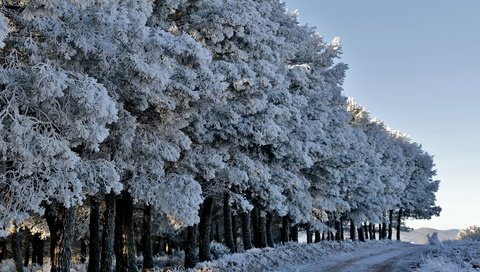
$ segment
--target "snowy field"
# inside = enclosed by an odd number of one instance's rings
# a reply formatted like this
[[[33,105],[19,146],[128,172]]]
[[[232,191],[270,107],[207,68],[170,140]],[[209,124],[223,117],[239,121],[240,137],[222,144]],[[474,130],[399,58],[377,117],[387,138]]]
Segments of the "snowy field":
[[[314,271],[373,271],[372,268],[378,267],[382,271],[393,271],[387,270],[391,263],[390,259],[396,259],[394,264],[402,265],[402,268],[406,267],[411,268],[418,264],[422,259],[422,254],[429,250],[431,246],[423,246],[393,241],[341,242],[336,242],[332,241],[309,245],[293,243],[275,248],[269,248],[264,250],[254,249],[244,253],[229,255],[212,262],[199,263],[194,271],[275,271],[279,272],[296,271],[303,271],[307,272]]]
[[[418,270],[422,272],[432,272],[430,271],[447,272],[472,271],[480,271],[480,241],[447,241],[433,247],[432,251],[427,254],[423,259]]]
[[[226,254],[214,261],[199,263],[194,269],[186,270],[182,269],[183,254],[155,258],[155,263],[158,267],[152,272],[177,272],[186,271],[190,272],[199,271],[205,272],[230,271],[238,271],[259,272],[263,271],[288,272],[312,272],[321,271],[326,272],[401,271],[428,272],[443,272],[480,271],[480,241],[449,241],[432,245],[419,245],[403,242],[389,241],[378,241],[356,242],[349,241],[341,242],[325,242],[314,244],[290,243],[284,246],[279,246],[275,248],[257,249],[252,249],[244,253]],[[0,265],[0,272],[12,272],[16,271],[12,259],[3,261]],[[50,271],[50,266],[38,267],[28,267],[25,271],[37,272]],[[70,272],[84,272],[86,267],[82,265],[74,265]],[[222,250],[217,249],[215,254],[222,254]],[[139,259],[139,267],[141,267],[141,259]],[[160,268],[166,266],[170,268]]]

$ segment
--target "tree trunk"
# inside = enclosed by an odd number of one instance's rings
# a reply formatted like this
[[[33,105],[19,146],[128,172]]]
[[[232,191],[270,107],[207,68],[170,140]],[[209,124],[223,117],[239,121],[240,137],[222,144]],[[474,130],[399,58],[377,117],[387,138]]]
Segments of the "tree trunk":
[[[84,264],[86,262],[87,256],[87,247],[88,247],[86,239],[84,237],[80,239],[80,263]]]
[[[326,240],[325,233],[326,232],[322,232],[322,236],[321,240],[324,241]]]
[[[363,227],[360,226],[358,229],[358,233],[359,241],[364,242],[365,240],[364,236]]]
[[[56,252],[58,240],[60,235],[60,227],[58,224],[62,223],[57,220],[59,212],[57,211],[58,207],[53,203],[49,205],[46,205],[45,212],[45,217],[50,233],[50,254],[51,272],[57,272],[58,264],[56,263],[57,257],[57,252]]]
[[[261,248],[261,241],[259,227],[259,210],[255,205],[251,212],[251,220],[253,235],[253,243],[254,247],[259,248]]]
[[[133,219],[133,199],[128,191],[123,191],[121,197],[117,201],[117,207],[115,227],[115,245],[116,267],[116,271],[123,272],[136,272],[137,269],[135,261],[135,241]]]
[[[101,240],[100,237],[100,216],[99,201],[94,197],[90,197],[90,209],[89,230],[90,234],[89,235],[89,253],[88,272],[96,272],[100,270],[100,254],[101,256],[100,247]]]
[[[61,272],[66,272],[70,271],[71,262],[72,248],[75,232],[75,208],[69,208],[65,210],[65,220],[63,226],[62,237],[60,241],[60,249],[59,262]]]
[[[364,237],[367,241],[369,239],[368,226],[366,222],[364,224]]]
[[[195,226],[191,226],[187,227],[186,233],[186,237],[184,243],[185,260],[184,261],[185,268],[192,268],[196,265],[197,261],[196,250],[197,246],[197,225],[193,225]]]
[[[387,237],[387,225],[386,223],[382,223],[382,239],[386,239]]]
[[[281,239],[282,243],[286,244],[289,240],[290,226],[289,218],[288,215],[282,217],[282,224]]]
[[[368,228],[370,240],[374,240],[375,239],[373,235],[374,235],[373,230],[372,223],[369,223]]]
[[[171,238],[168,234],[165,241],[165,248],[167,255],[172,255],[173,253],[173,247],[172,243]]]
[[[401,207],[398,213],[397,222],[396,238],[399,242],[401,240],[400,237],[401,221],[402,213],[403,211]]]
[[[267,247],[267,229],[266,225],[267,225],[266,215],[262,212],[259,209],[258,214],[258,229],[257,227],[259,241],[258,246],[259,248],[263,248]]]
[[[330,229],[327,234],[327,240],[331,241],[334,240],[334,236],[332,231]],[[330,220],[329,219],[328,224],[329,228],[331,229],[333,227],[335,226],[332,226],[332,221]]]
[[[50,248],[51,264],[51,272],[65,272],[69,271],[71,263],[71,250],[74,238],[75,216],[74,208],[67,209],[63,205],[53,203],[46,206],[45,212],[45,216],[50,232],[51,244]]]
[[[298,243],[298,224],[296,224],[292,226],[290,230],[290,240]]]
[[[163,236],[159,236],[157,237],[156,250],[156,254],[161,256],[165,255],[166,251],[165,250],[166,243],[165,242],[165,238]]]
[[[274,247],[274,243],[272,231],[272,227],[273,217],[272,213],[267,213],[266,222],[266,233],[267,243],[269,247]]]
[[[215,236],[210,236],[210,240],[212,241],[214,240],[220,243],[221,242],[220,235],[219,227],[219,223],[217,219],[216,218],[214,223],[215,227]],[[215,237],[213,240],[212,237]],[[212,210],[213,212],[213,207]]]
[[[321,235],[319,231],[315,231],[315,237],[314,241],[315,243],[319,243],[321,240]]]
[[[252,236],[251,229],[250,214],[249,212],[245,212],[243,213],[242,214],[242,232],[243,240],[244,250],[248,250],[252,248]]]
[[[334,225],[335,223],[335,231],[336,229],[335,235],[335,239],[336,241],[340,241],[341,239],[340,223],[338,220],[335,220]]]
[[[11,236],[12,247],[13,255],[14,262],[16,271],[19,272],[23,272],[24,270],[23,264],[22,243],[22,235],[23,234],[19,233],[18,228],[16,224],[14,224],[13,228],[13,232]]]
[[[152,239],[152,220],[151,209],[152,209],[150,205],[145,205],[144,208],[142,227],[142,243],[143,265],[143,270],[146,271],[153,268],[153,262]]]
[[[340,219],[340,240],[342,240],[343,242],[344,238],[344,230],[343,219]]]
[[[372,224],[372,240],[375,240],[376,238],[376,229],[375,224]]]
[[[0,238],[0,262],[4,260],[5,258],[6,260],[7,254],[7,242],[5,238]]]
[[[104,220],[102,240],[101,263],[100,272],[113,272],[114,249],[115,235],[115,229],[116,207],[116,198],[113,192],[105,195],[105,211],[103,216]]]
[[[353,220],[350,220],[350,236],[351,240],[356,240],[356,230],[355,225]]]
[[[206,261],[211,261],[210,250],[210,233],[211,223],[213,204],[213,197],[207,197],[202,205],[200,220],[199,227],[199,259],[201,262]]]
[[[232,214],[232,226],[233,242],[233,246],[235,250],[235,252],[238,252],[238,248],[237,233],[238,228],[237,225],[237,216]]]
[[[25,247],[24,262],[24,266],[27,267],[30,263],[30,257],[31,245],[31,241],[29,231],[26,231],[25,234]]]
[[[389,217],[388,234],[388,239],[391,240],[392,240],[393,232],[393,210],[391,210],[393,209],[389,210]]]
[[[235,251],[234,239],[232,221],[232,213],[230,203],[230,195],[227,191],[225,194],[224,192],[223,203],[224,227],[224,235],[225,245],[229,248],[231,253],[234,253]]]
[[[32,264],[37,264],[41,266],[43,266],[43,256],[44,246],[44,242],[45,241],[41,240],[41,237],[39,233],[35,233],[32,238]]]
[[[305,227],[306,228],[307,240],[307,244],[313,243],[312,234],[311,225],[307,223]]]

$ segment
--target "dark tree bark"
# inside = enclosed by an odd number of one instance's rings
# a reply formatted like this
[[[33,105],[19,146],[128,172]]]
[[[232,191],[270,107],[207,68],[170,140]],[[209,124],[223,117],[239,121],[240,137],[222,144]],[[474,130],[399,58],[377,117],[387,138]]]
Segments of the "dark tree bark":
[[[379,223],[379,227],[378,232],[379,240],[383,239],[382,236],[383,231],[382,230],[382,225],[383,224]]]
[[[329,230],[327,234],[327,240],[331,241],[334,240],[334,236],[332,231]],[[329,229],[330,228],[334,227],[334,223],[332,227],[332,222],[330,219],[328,222]]]
[[[358,229],[358,233],[359,241],[364,242],[365,240],[363,229],[364,228],[360,226]]]
[[[37,264],[41,266],[43,266],[43,259],[44,243],[45,243],[42,239],[41,241],[41,237],[39,233],[35,233],[32,238],[32,264]]]
[[[173,253],[173,246],[171,237],[168,234],[165,241],[165,243],[166,251],[167,255],[172,255]]]
[[[45,216],[50,232],[50,240],[51,272],[65,272],[69,271],[71,263],[71,252],[74,236],[75,213],[73,208],[66,209],[63,205],[53,203],[49,205],[46,205]]]
[[[2,260],[6,259],[7,253],[7,242],[5,238],[0,238],[0,261],[4,261]]]
[[[101,262],[100,271],[103,272],[113,272],[114,249],[115,233],[116,204],[116,198],[113,192],[105,195],[105,209],[103,218],[104,220],[102,240]]]
[[[251,212],[251,221],[253,236],[253,243],[254,247],[259,248],[261,248],[261,241],[259,227],[259,209],[256,207],[254,207]]]
[[[298,243],[298,234],[299,228],[298,224],[296,224],[292,226],[290,230],[290,240]]]
[[[267,247],[267,223],[266,216],[262,216],[262,212],[260,211],[258,211],[258,229],[257,227],[259,241],[258,242],[258,246],[259,248],[263,248]]]
[[[314,241],[315,243],[319,243],[321,240],[321,235],[319,231],[315,231],[315,237]]]
[[[11,236],[11,243],[13,253],[13,257],[16,271],[18,272],[22,272],[24,271],[23,262],[22,241],[22,235],[19,231],[17,226],[15,224],[13,227],[13,232]]]
[[[243,213],[242,214],[242,232],[243,240],[244,250],[248,250],[252,248],[252,235],[250,218],[250,214],[249,212],[245,212]]]
[[[200,220],[199,227],[199,261],[203,262],[204,261],[211,261],[210,250],[210,241],[211,243],[210,234],[211,223],[213,204],[213,197],[207,197],[202,205]]]
[[[229,248],[231,253],[235,253],[234,237],[233,233],[232,214],[230,203],[230,193],[226,192],[223,197],[223,204],[224,226],[224,235],[225,245]]]
[[[271,213],[267,213],[266,222],[266,235],[267,243],[269,247],[274,247],[274,242],[273,237],[272,230],[273,214]]]
[[[100,246],[101,241],[100,236],[100,214],[99,201],[94,197],[90,197],[90,207],[89,230],[89,253],[88,272],[96,272],[100,270],[100,259],[101,255]]]
[[[215,235],[213,236],[211,234],[210,238],[211,236],[210,240],[212,241],[214,240],[218,242],[222,241],[221,240],[220,237],[219,224],[218,219],[215,219],[214,223],[215,227],[214,229],[215,231]],[[213,240],[212,237],[216,237]],[[212,216],[213,218],[213,213]]]
[[[311,226],[310,224],[306,224],[305,229],[306,227],[307,240],[307,244],[313,243],[312,234]]]
[[[197,261],[196,250],[197,246],[197,225],[193,225],[195,226],[191,226],[187,227],[186,233],[186,237],[184,243],[185,258],[184,262],[185,268],[192,268],[196,265]]]
[[[344,230],[343,219],[340,219],[340,240],[342,240],[343,242],[344,238]]]
[[[370,240],[374,240],[373,234],[373,230],[372,223],[369,223],[368,228],[368,229]]]
[[[238,252],[239,248],[238,250],[237,233],[237,216],[232,214],[232,232],[233,236],[234,252]]]
[[[153,261],[152,238],[152,220],[151,209],[152,209],[150,205],[145,205],[144,210],[142,224],[142,243],[143,265],[143,270],[146,271],[153,268]]]
[[[30,261],[31,242],[31,237],[28,230],[27,232],[26,230],[25,235],[25,248],[24,253],[25,251],[24,258],[24,266],[26,267],[29,265]]]
[[[88,248],[87,242],[85,238],[81,238],[80,243],[80,263],[84,264],[86,262],[87,256],[87,246]]]
[[[389,216],[388,233],[388,239],[391,240],[392,240],[393,232],[393,210],[389,210]]]
[[[121,197],[117,201],[117,208],[115,224],[115,247],[116,267],[116,271],[123,272],[136,272],[137,270],[135,259],[135,243],[133,213],[133,199],[128,191],[123,191]]]
[[[157,238],[157,242],[156,253],[161,256],[165,255],[166,251],[166,244],[165,237],[161,236],[158,236]]]
[[[369,238],[368,226],[366,222],[364,224],[364,237],[367,241]]]
[[[334,225],[335,223],[335,228],[336,232],[335,233],[335,237],[334,237],[336,241],[340,241],[341,239],[340,223],[338,220],[335,220]]]
[[[355,225],[353,220],[350,220],[350,236],[351,240],[356,240],[356,230]]]
[[[60,269],[56,271],[65,272],[70,271],[72,250],[73,240],[74,242],[75,220],[75,212],[74,208],[65,209],[65,216],[62,233],[60,243],[59,262]]]
[[[375,224],[372,224],[372,240],[375,240],[376,238],[376,229]]]
[[[57,220],[57,216],[59,216],[59,211],[57,211],[58,207],[53,202],[51,205],[47,205],[45,209],[45,217],[50,233],[50,254],[51,272],[56,272],[58,265],[56,262],[58,253],[56,252],[58,240],[60,235],[60,223],[62,223]]]
[[[322,232],[322,235],[321,240],[324,241],[326,240],[325,233],[326,232]]]
[[[290,228],[290,221],[288,215],[282,217],[282,222],[281,239],[282,243],[286,243],[289,242]]]
[[[382,223],[382,239],[386,239],[387,237],[387,225],[386,223]]]
[[[401,240],[400,238],[401,222],[402,212],[403,214],[403,210],[401,207],[398,213],[397,222],[396,236],[396,240],[400,241]]]

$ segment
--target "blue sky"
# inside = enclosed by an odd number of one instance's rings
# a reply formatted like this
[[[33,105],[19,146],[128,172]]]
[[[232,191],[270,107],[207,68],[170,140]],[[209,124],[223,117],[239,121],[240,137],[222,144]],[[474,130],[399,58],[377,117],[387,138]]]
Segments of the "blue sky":
[[[417,227],[427,226],[441,229],[462,228],[475,224],[480,225],[480,181],[478,173],[480,169],[480,15],[480,0],[404,0],[400,1],[382,0],[335,0],[323,1],[301,0],[286,0],[288,9],[299,11],[300,23],[315,26],[327,41],[337,36],[341,38],[344,52],[341,60],[350,66],[344,86],[345,95],[354,97],[356,101],[368,109],[372,116],[384,121],[389,127],[405,132],[434,156],[441,185],[437,197],[438,203],[443,209],[441,216],[428,221],[411,221],[408,226]]]

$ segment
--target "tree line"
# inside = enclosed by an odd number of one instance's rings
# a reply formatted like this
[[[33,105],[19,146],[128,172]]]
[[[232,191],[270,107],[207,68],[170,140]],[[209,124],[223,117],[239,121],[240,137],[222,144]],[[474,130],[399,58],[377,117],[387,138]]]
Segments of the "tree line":
[[[298,240],[298,228],[305,229],[308,242],[343,238],[345,222],[350,226],[350,238],[362,240],[376,236],[392,238],[395,216],[399,228],[402,217],[429,218],[441,211],[434,201],[439,182],[435,179],[433,157],[405,134],[388,128],[383,122],[371,118],[365,109],[341,93],[347,65],[340,62],[341,44],[338,37],[327,43],[314,28],[298,24],[297,13],[287,10],[281,1],[230,0],[220,1],[192,0],[153,1],[149,0],[26,0],[2,2],[0,17],[0,195],[0,235],[10,236],[17,270],[22,271],[22,252],[31,255],[32,262],[43,262],[43,242],[49,240],[51,271],[69,271],[74,245],[79,243],[82,259],[89,250],[88,271],[103,271],[118,271],[137,271],[136,250],[142,249],[144,270],[153,267],[153,248],[173,247],[175,243],[158,238],[166,235],[185,251],[185,267],[193,267],[197,261],[209,260],[212,239],[222,242],[231,252]],[[26,250],[18,238],[27,233],[30,241]]]

